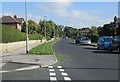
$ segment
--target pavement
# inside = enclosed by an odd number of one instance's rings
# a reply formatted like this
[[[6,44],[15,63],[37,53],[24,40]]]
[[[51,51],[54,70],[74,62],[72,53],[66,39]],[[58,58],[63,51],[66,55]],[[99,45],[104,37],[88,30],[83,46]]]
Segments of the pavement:
[[[97,50],[96,47],[79,45],[74,43],[75,42],[71,40],[66,38],[62,38],[62,39],[53,45],[53,49],[59,58],[59,60],[56,64],[48,66],[49,67],[40,67],[40,65],[21,64],[17,63],[13,63],[9,62],[10,63],[3,64],[2,68],[2,72],[1,70],[0,73],[2,73],[2,79],[5,80],[35,80],[44,81],[42,80],[49,81],[68,81],[72,81],[85,82],[83,81],[90,82],[118,82],[118,69],[119,71],[118,64],[118,54],[116,53],[109,53],[109,51],[107,50]],[[61,59],[62,57],[62,61]]]
[[[57,61],[57,59],[55,55],[54,54],[52,55],[34,55],[26,54],[25,48],[26,49],[24,46],[23,48],[21,48],[17,50],[10,53],[1,53],[0,59],[1,58],[2,59],[1,63],[14,63],[25,64],[40,65],[40,67],[45,67],[56,63]],[[29,50],[38,45],[45,43],[46,42],[38,42],[40,43],[33,44],[29,46]]]

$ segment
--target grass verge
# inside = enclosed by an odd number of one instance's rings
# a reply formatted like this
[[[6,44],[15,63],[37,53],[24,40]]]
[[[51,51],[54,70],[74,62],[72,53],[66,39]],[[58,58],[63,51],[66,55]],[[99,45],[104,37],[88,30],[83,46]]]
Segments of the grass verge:
[[[91,43],[91,46],[97,47],[97,43]]]
[[[53,53],[53,49],[52,51],[51,45],[55,42],[53,41],[49,42],[46,43],[42,44],[41,44],[36,47],[32,48],[29,52],[29,54],[42,55],[52,55]]]
[[[59,40],[61,39],[57,39],[43,44],[41,44],[31,49],[28,53],[32,55],[32,54],[37,55],[53,55],[54,51],[53,53],[52,45],[58,41]]]

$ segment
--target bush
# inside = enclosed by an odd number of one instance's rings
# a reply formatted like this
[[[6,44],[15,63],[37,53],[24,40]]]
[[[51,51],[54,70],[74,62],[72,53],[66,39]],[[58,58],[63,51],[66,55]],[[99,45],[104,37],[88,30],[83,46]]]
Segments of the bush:
[[[91,40],[91,42],[95,42],[96,44],[97,40],[98,42],[99,36],[98,34],[94,35],[88,35],[88,36]]]
[[[1,42],[4,43],[14,42],[21,41],[25,41],[26,39],[26,33],[20,32],[20,31],[16,29],[6,25],[2,25],[2,27],[1,26],[0,28],[2,28],[2,40]],[[29,40],[38,40],[42,39],[42,36],[38,34],[29,34],[28,37],[29,35]]]
[[[46,37],[47,41],[50,40],[52,39],[50,38],[52,37],[48,36]]]

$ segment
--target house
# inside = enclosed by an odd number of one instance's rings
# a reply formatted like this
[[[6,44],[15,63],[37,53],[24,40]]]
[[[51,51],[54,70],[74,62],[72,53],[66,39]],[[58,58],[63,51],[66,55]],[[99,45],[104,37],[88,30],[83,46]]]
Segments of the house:
[[[8,25],[21,31],[22,27],[23,22],[24,24],[24,19],[22,18],[17,18],[16,14],[15,16],[11,17],[13,16],[2,16],[2,18],[0,18],[0,23],[4,25]]]
[[[81,34],[86,36],[87,35],[90,33],[90,28],[83,28],[81,29],[80,30]]]

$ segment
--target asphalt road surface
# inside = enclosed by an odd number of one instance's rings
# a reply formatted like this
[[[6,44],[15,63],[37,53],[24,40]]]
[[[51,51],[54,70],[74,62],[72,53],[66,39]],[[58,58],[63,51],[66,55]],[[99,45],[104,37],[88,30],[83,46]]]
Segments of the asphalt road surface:
[[[41,68],[38,66],[37,66],[22,64],[8,63],[3,66],[2,67],[2,68],[4,72],[2,72],[2,79],[5,80],[52,80],[50,81],[59,80],[64,80],[68,81],[75,80],[118,80],[118,54],[116,53],[110,53],[106,50],[97,50],[96,47],[86,46],[81,46],[74,43],[71,39],[63,38],[55,44],[54,43],[53,48],[55,52],[60,59],[59,59],[58,63],[52,66],[49,66],[49,68]],[[35,68],[36,69],[27,70],[27,68],[25,67],[31,68]],[[13,70],[16,69],[18,70]],[[21,70],[23,71],[18,71]],[[21,68],[23,69],[20,69]]]

